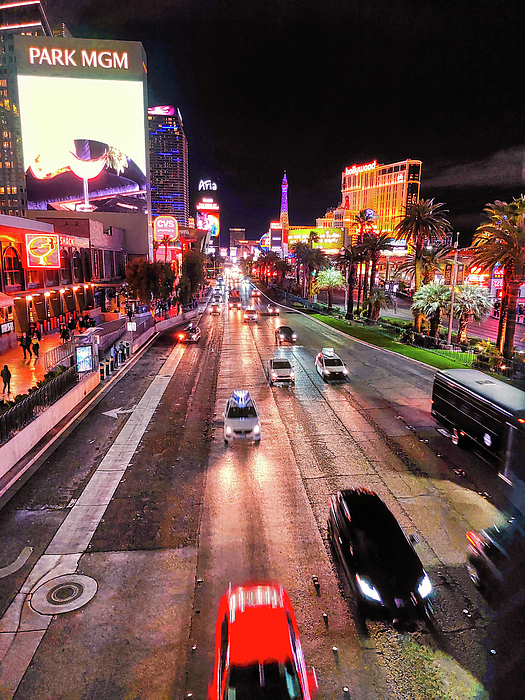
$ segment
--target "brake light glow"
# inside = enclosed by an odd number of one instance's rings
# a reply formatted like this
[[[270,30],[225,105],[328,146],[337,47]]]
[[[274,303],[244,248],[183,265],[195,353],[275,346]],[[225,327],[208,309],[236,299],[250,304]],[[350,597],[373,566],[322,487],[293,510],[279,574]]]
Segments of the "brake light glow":
[[[479,546],[483,544],[483,539],[478,533],[471,531],[470,531],[466,533],[466,537],[471,546],[475,547],[473,548],[478,548]]]

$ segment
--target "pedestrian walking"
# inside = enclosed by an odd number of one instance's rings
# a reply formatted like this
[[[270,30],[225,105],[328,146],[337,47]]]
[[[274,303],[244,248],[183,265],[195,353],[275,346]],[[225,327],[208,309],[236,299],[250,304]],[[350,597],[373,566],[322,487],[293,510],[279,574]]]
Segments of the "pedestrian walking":
[[[39,352],[40,344],[38,339],[35,334],[35,336],[32,341],[32,349],[35,356],[35,358],[39,359]]]
[[[129,319],[130,323],[132,320],[133,316],[133,312],[131,307],[129,307],[127,311],[127,315]]]
[[[22,348],[24,353],[24,359],[28,358],[27,357],[27,353],[29,353],[29,356],[32,357],[31,343],[31,339],[29,335],[25,332],[22,333],[22,338],[20,342]]]
[[[72,317],[68,324],[68,328],[71,333],[76,329],[77,325],[77,320],[73,317]]]
[[[10,388],[11,376],[12,376],[7,364],[5,364],[3,369],[1,370],[0,375],[3,381],[3,393],[6,393],[6,388],[9,395],[11,392]]]
[[[39,342],[41,341],[42,335],[42,334],[39,327],[37,326],[35,331],[35,335]]]

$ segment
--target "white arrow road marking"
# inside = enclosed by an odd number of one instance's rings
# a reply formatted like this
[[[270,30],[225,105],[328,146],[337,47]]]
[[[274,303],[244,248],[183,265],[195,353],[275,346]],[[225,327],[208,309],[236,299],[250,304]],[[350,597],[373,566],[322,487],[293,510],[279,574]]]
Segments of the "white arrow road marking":
[[[103,412],[103,416],[104,415],[114,418],[117,418],[119,413],[122,414],[129,414],[131,413],[135,410],[136,406],[135,404],[131,409],[124,409],[120,407],[109,411]]]
[[[24,565],[30,556],[33,550],[33,547],[25,547],[14,562],[7,566],[0,569],[0,578],[6,577],[17,571],[19,569]]]

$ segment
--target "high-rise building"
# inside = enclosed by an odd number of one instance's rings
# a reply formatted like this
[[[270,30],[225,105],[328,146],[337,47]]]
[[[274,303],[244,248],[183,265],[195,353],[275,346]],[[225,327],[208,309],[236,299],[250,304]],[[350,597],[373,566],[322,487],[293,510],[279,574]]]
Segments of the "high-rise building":
[[[150,171],[152,217],[169,214],[174,216],[181,225],[188,226],[189,220],[189,181],[188,146],[180,111],[172,106],[158,106],[148,109],[149,137]]]
[[[285,170],[281,186],[281,199],[280,222],[283,233],[288,231],[289,226],[288,203],[288,186],[286,172]]]
[[[384,233],[392,232],[405,212],[407,205],[418,201],[421,177],[421,161],[408,159],[404,161],[386,165],[379,164],[375,161],[362,165],[353,165],[343,170],[341,190],[342,198],[338,207],[328,210],[324,217],[317,219],[317,226],[327,228],[333,227],[348,228],[354,243],[357,233],[353,234],[355,217],[360,211],[370,209],[375,215],[375,228]]]

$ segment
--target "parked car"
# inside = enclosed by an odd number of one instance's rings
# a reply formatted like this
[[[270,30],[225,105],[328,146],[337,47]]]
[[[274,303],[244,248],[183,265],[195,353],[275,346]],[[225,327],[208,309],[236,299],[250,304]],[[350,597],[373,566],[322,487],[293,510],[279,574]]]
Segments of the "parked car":
[[[331,498],[328,526],[329,541],[353,592],[358,610],[360,615],[380,614],[396,621],[420,618],[430,623],[432,610],[430,599],[433,593],[433,585],[412,545],[418,541],[414,536],[408,538],[387,506],[376,493],[367,489],[350,489],[341,491]]]
[[[315,365],[317,371],[325,381],[333,379],[347,379],[348,373],[346,366],[341,359],[335,352],[333,348],[323,348],[321,352],[316,356]]]
[[[276,344],[279,345],[284,342],[295,343],[297,339],[296,333],[291,327],[287,326],[282,326],[277,328],[275,332]]]
[[[301,644],[297,622],[289,597],[281,585],[265,584],[230,587],[220,601],[217,620],[213,680],[209,688],[208,700],[311,700],[318,687],[315,669],[307,669]]]
[[[257,444],[261,440],[261,429],[258,411],[255,401],[251,397],[247,390],[235,390],[226,404],[224,414],[224,440],[226,444],[235,439],[254,440]]]
[[[180,331],[177,335],[179,342],[199,342],[201,335],[201,331],[199,327],[192,324],[189,324],[184,330]]]
[[[295,382],[295,374],[291,364],[286,358],[271,358],[268,362],[267,368],[268,380],[271,387],[275,383],[285,382],[283,383],[294,384]]]

